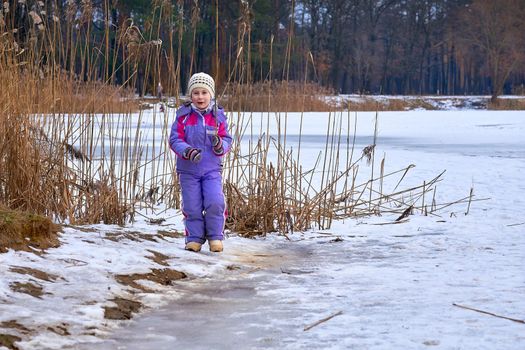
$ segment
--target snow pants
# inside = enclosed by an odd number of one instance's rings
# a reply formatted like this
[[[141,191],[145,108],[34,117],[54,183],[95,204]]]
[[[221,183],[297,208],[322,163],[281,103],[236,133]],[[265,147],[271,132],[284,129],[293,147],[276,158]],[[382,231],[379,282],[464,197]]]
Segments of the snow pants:
[[[178,173],[179,177],[182,195],[182,209],[185,219],[185,225],[186,243],[191,242],[196,242],[204,244],[206,240],[224,240],[224,229],[226,214],[226,207],[224,195],[222,187],[222,177],[220,171],[211,171],[203,175],[186,173]]]

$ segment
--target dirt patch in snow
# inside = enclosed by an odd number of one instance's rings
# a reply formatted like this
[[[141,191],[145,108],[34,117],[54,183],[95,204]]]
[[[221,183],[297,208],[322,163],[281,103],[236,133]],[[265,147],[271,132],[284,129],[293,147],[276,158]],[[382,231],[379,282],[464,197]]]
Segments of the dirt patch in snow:
[[[164,238],[168,237],[169,238],[181,238],[185,237],[185,236],[184,232],[176,231],[170,231],[160,230],[156,233],[161,237]]]
[[[54,282],[61,277],[58,276],[53,274],[50,274],[40,270],[32,268],[19,266],[14,266],[10,268],[10,271],[13,272],[21,274],[29,275],[38,279],[50,282]]]
[[[0,347],[3,346],[11,350],[18,350],[19,348],[13,344],[23,339],[18,336],[13,334],[6,334],[0,333]],[[28,334],[32,332],[29,329],[14,320],[6,321],[0,323],[0,329],[12,329],[17,333],[24,334]]]
[[[104,318],[108,319],[117,320],[128,320],[132,318],[133,313],[137,313],[143,306],[140,302],[128,299],[118,297],[110,300],[117,306],[108,306],[104,307]]]
[[[117,242],[125,239],[137,242],[139,242],[142,240],[157,242],[166,240],[166,237],[171,238],[177,238],[184,237],[183,233],[176,231],[171,232],[167,231],[159,231],[156,233],[147,233],[139,232],[128,231],[124,232],[114,232],[106,233],[104,238],[113,241]]]
[[[142,274],[118,275],[115,276],[116,281],[120,283],[131,287],[139,290],[143,292],[154,292],[153,290],[144,286],[137,282],[141,280],[148,280],[165,286],[170,285],[173,281],[183,279],[188,276],[184,273],[176,270],[170,269],[152,269],[151,272]]]
[[[14,320],[9,320],[11,321],[7,321],[0,323],[0,327],[2,328],[6,328],[15,329],[25,334],[30,333],[30,330],[16,321]]]
[[[169,266],[169,263],[166,261],[170,259],[170,257],[166,255],[156,251],[152,250],[146,250],[151,253],[152,253],[153,256],[147,256],[147,258],[151,260],[160,265],[167,266]]]
[[[27,294],[37,298],[42,298],[40,297],[44,294],[43,290],[43,287],[38,284],[37,284],[30,282],[14,282],[10,284],[10,288],[15,292],[17,292]]]
[[[15,320],[0,322],[0,330],[4,330],[9,329],[8,333],[0,333],[0,348],[3,346],[11,350],[17,350],[19,349],[14,343],[21,341],[23,336],[27,336],[27,335],[32,333],[32,331],[23,325],[19,323]]]
[[[66,323],[62,323],[54,326],[48,326],[47,329],[48,330],[54,333],[62,336],[66,336],[70,335],[70,332],[68,330],[68,324]]]
[[[14,343],[22,340],[20,337],[8,334],[0,334],[0,346],[3,346],[11,350],[18,350],[19,348],[14,345]]]

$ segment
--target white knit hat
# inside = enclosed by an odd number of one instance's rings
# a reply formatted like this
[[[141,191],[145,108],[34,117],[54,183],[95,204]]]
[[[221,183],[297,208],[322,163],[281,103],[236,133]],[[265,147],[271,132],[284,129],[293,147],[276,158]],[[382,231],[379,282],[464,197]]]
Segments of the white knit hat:
[[[200,73],[196,73],[192,75],[188,83],[188,95],[191,96],[192,90],[196,88],[203,88],[207,90],[210,94],[212,99],[214,98],[215,94],[215,83],[213,78],[209,75],[205,73],[201,72]]]

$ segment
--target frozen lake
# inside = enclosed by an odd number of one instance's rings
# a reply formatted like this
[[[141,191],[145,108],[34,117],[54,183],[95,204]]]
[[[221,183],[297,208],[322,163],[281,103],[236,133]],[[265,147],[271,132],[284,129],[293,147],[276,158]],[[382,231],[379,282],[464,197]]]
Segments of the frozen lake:
[[[335,223],[329,231],[313,231],[292,234],[290,243],[281,237],[252,240],[232,237],[226,241],[226,251],[218,257],[202,252],[203,260],[218,259],[228,268],[208,272],[176,284],[177,297],[166,305],[140,315],[96,345],[97,349],[321,349],[419,349],[426,348],[451,349],[515,349],[525,345],[525,324],[457,307],[453,303],[516,319],[525,319],[525,186],[522,181],[525,170],[525,112],[482,112],[478,111],[429,112],[380,113],[377,154],[386,154],[387,166],[397,169],[411,163],[415,164],[414,177],[418,181],[446,170],[443,183],[438,186],[442,198],[449,201],[466,196],[472,186],[477,197],[489,200],[473,203],[467,216],[466,205],[453,206],[438,216],[413,215],[408,222],[393,225],[394,217],[374,217]],[[324,145],[326,136],[318,132],[323,126],[321,115],[312,114],[305,120],[302,139],[305,159],[310,158]],[[373,134],[373,114],[359,113],[357,144],[367,145]],[[299,116],[290,116],[287,144],[299,141],[292,130],[299,125]],[[340,312],[340,314],[305,331],[305,327]],[[176,260],[184,253],[181,245],[171,252]],[[81,349],[93,348],[94,344],[85,344]]]

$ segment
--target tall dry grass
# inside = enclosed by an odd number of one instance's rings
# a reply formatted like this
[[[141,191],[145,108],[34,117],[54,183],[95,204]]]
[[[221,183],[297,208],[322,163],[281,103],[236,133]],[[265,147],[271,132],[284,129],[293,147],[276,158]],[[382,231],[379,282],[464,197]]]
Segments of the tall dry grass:
[[[331,96],[334,94],[332,90],[313,83],[308,83],[280,81],[264,81],[251,84],[236,84],[228,86],[221,99],[230,109],[235,111],[240,110],[251,112],[261,111],[268,112],[324,112],[332,110],[342,110],[344,107],[329,100],[326,96]],[[271,103],[267,103],[270,99]]]
[[[496,102],[490,101],[489,101],[487,105],[487,109],[492,110],[525,110],[525,98],[500,98],[495,101]]]
[[[174,168],[175,160],[167,141],[175,110],[167,107],[164,112],[136,110],[138,104],[130,95],[129,86],[137,86],[139,73],[153,77],[153,87],[160,81],[178,98],[181,70],[195,70],[193,59],[189,67],[181,67],[181,16],[176,23],[169,14],[183,9],[183,2],[174,5],[161,0],[155,14],[159,20],[167,20],[174,29],[168,46],[180,49],[160,52],[159,29],[152,26],[147,36],[130,22],[118,34],[114,42],[109,41],[110,30],[106,25],[105,42],[97,47],[92,43],[89,1],[80,9],[71,8],[71,16],[66,17],[66,33],[57,33],[58,27],[44,21],[32,28],[32,39],[27,47],[20,47],[11,27],[0,32],[0,168],[0,202],[11,208],[42,214],[62,222],[123,224],[134,219],[141,209],[155,210],[159,205],[180,208],[180,190]],[[411,167],[386,174],[383,159],[377,170],[374,143],[363,151],[355,149],[355,129],[358,117],[347,112],[329,112],[329,121],[324,149],[319,153],[315,169],[304,169],[301,163],[302,146],[301,133],[298,148],[291,150],[288,140],[288,111],[336,110],[319,97],[320,87],[305,81],[301,83],[268,81],[253,85],[253,70],[251,66],[250,16],[248,7],[241,18],[237,48],[228,59],[228,81],[223,82],[224,91],[219,102],[226,102],[235,145],[225,160],[224,183],[230,216],[227,226],[233,231],[248,235],[279,231],[284,234],[314,227],[328,228],[337,219],[390,212],[402,214],[408,209],[431,213],[442,207],[428,198],[435,190],[439,177],[416,187],[385,193],[382,186],[385,179],[394,176],[404,177]],[[109,64],[110,46],[123,50],[122,65]],[[255,125],[250,111],[265,110],[266,117]],[[358,183],[359,173],[372,170],[366,181]],[[114,84],[116,71],[123,72],[123,84]],[[286,54],[289,60],[293,41],[291,32]],[[277,119],[277,130],[270,129],[269,118]],[[96,74],[102,61],[104,68],[103,80]],[[194,10],[192,18],[197,24],[199,13]],[[82,14],[76,21],[74,13]],[[368,160],[368,168],[361,165]],[[269,71],[273,70],[271,59]]]
[[[238,121],[242,128],[236,128],[236,144],[228,156],[225,169],[225,187],[229,216],[227,224],[232,231],[248,236],[277,232],[287,234],[312,228],[328,229],[335,220],[387,214],[397,215],[397,221],[405,220],[408,215],[416,212],[425,215],[433,215],[452,204],[447,202],[439,202],[436,196],[437,186],[442,179],[444,172],[417,185],[403,186],[404,180],[410,176],[415,165],[409,165],[399,170],[389,171],[385,168],[386,156],[377,159],[375,153],[376,141],[362,149],[358,149],[355,142],[355,131],[358,116],[349,112],[334,112],[329,114],[324,147],[318,152],[314,168],[303,168],[300,158],[302,143],[294,144],[295,149],[284,147],[287,135],[284,131],[280,138],[274,135],[270,137],[266,132],[277,131],[266,129],[258,123],[266,123],[269,119],[261,118],[255,123],[249,113],[239,114]],[[285,128],[285,113],[278,113],[270,117],[279,119],[280,128]],[[468,204],[474,200],[470,194],[457,200],[454,204]],[[251,136],[252,130],[262,130],[259,135]],[[239,146],[244,138],[252,141]],[[376,134],[378,121],[376,117]]]
[[[95,118],[92,111],[109,109],[112,102],[111,97],[103,100],[100,93],[86,94],[79,97],[74,91],[60,94],[58,90],[50,89],[49,81],[43,81],[27,72],[18,69],[4,60],[0,66],[0,75],[5,87],[0,93],[0,103],[3,107],[0,117],[0,202],[11,208],[46,215],[60,221],[79,222],[95,222],[122,223],[129,208],[121,204],[117,194],[117,183],[113,181],[102,181],[92,166],[94,158],[89,148],[97,143],[96,139],[101,135],[89,134],[90,127]],[[77,105],[67,106],[59,101],[76,101]],[[129,110],[131,106],[118,103],[117,107]],[[65,109],[74,111],[63,115]],[[67,78],[60,83],[68,84]],[[82,141],[76,141],[78,134]],[[107,87],[106,91],[115,90]],[[81,114],[73,114],[78,110]]]
[[[422,98],[409,99],[401,98],[378,99],[373,97],[361,96],[358,101],[350,99],[346,100],[342,99],[338,105],[339,109],[345,110],[346,109],[353,111],[402,111],[418,109],[430,110],[434,110],[437,108]]]
[[[68,26],[65,38],[60,31],[62,27],[54,25],[36,12],[30,12],[34,26],[29,29],[29,40],[19,43],[18,28],[3,24],[0,29],[0,79],[2,83],[0,96],[0,202],[10,208],[46,215],[58,221],[77,223],[103,222],[123,224],[133,213],[133,202],[127,200],[131,174],[135,174],[132,162],[116,163],[116,157],[133,160],[130,145],[122,145],[128,141],[131,131],[124,128],[106,141],[108,131],[115,123],[123,125],[138,108],[139,104],[126,85],[117,86],[106,83],[112,79],[114,72],[106,71],[104,79],[100,80],[95,71],[100,59],[101,50],[90,43],[90,20],[83,17]],[[88,2],[83,2],[82,14],[90,18]],[[145,43],[146,55],[154,45]],[[70,67],[60,65],[65,60],[70,62]],[[135,47],[135,56],[144,55]],[[132,65],[135,61],[129,60],[128,65]],[[76,31],[76,42],[72,31]]]

